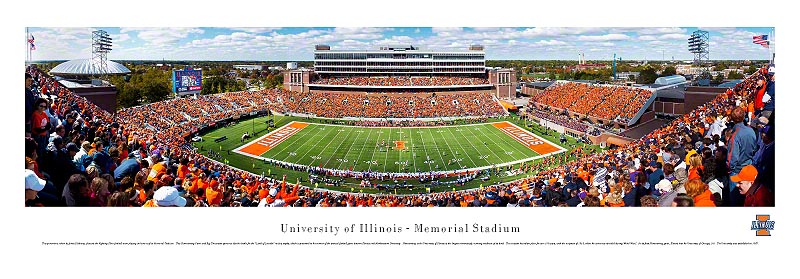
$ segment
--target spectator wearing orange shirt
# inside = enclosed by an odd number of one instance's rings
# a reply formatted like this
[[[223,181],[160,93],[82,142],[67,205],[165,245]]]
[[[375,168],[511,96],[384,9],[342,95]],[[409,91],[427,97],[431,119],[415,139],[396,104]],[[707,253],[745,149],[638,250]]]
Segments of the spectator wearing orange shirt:
[[[711,191],[708,189],[708,185],[698,179],[694,179],[687,182],[685,186],[686,192],[689,197],[693,199],[695,207],[716,207]]]

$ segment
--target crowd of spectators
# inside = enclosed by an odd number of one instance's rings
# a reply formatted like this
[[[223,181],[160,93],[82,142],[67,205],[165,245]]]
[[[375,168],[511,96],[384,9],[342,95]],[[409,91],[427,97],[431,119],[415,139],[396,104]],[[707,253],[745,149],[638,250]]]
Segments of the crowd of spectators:
[[[644,106],[646,102],[652,95],[652,91],[644,89],[631,87],[619,86],[614,86],[609,95],[606,95],[604,101],[594,108],[591,115],[602,119],[617,120],[621,122],[626,123]]]
[[[573,82],[568,82],[564,83],[555,83],[541,92],[531,97],[531,107],[534,103],[538,103],[557,108],[566,109],[571,112],[577,113],[606,120],[615,120],[626,122],[634,116],[641,109],[652,94],[651,90],[622,86],[613,86],[597,85]]]
[[[414,120],[392,121],[368,121],[357,121],[352,123],[353,126],[370,127],[423,127],[442,126],[446,123],[439,121],[424,121]]]
[[[487,85],[489,81],[485,78],[464,77],[444,76],[421,77],[401,76],[368,77],[364,76],[362,77],[341,77],[321,78],[314,81],[313,84],[338,85],[363,86],[446,86],[469,85]]]
[[[277,94],[277,96],[268,96],[268,99],[275,99],[284,112],[289,112],[313,115],[318,117],[333,118],[355,117],[364,118],[428,118],[451,117],[495,117],[508,114],[504,109],[488,92],[471,93],[436,94],[420,93],[376,94],[360,94],[336,92],[321,92],[317,91],[305,92],[270,91],[266,94]]]
[[[551,112],[547,111],[534,110],[533,115],[538,118],[547,120],[563,127],[567,128],[583,133],[587,132],[589,130],[589,126],[583,123],[577,119],[572,119],[571,117],[561,114]]]
[[[469,190],[413,195],[374,195],[331,192],[245,172],[206,158],[185,144],[182,136],[207,122],[263,108],[280,109],[297,105],[302,99],[278,101],[278,97],[320,97],[282,91],[236,92],[190,99],[174,100],[123,110],[112,115],[66,89],[34,67],[26,70],[25,204],[29,206],[310,206],[322,207],[343,206],[588,206],[774,206],[774,148],[775,116],[774,67],[761,69],[724,94],[627,145],[597,153],[586,153],[578,147],[567,155],[544,158],[542,162],[526,167],[531,177]],[[474,96],[450,96],[461,102],[469,103]],[[758,95],[762,103],[756,107],[754,100]]]
[[[486,117],[473,117],[471,118],[465,118],[454,121],[440,121],[442,120],[434,121],[405,120],[370,121],[366,120],[360,121],[356,121],[348,124],[355,126],[368,127],[430,127],[450,125],[455,125],[456,123],[460,125],[469,124],[485,123],[489,119]]]

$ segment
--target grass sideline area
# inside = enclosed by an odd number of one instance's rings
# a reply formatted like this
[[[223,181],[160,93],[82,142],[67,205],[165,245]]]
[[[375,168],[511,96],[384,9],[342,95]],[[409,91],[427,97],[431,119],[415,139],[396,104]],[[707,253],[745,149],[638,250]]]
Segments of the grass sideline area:
[[[285,116],[274,116],[275,128],[269,128],[266,122],[273,116],[243,120],[218,128],[201,135],[204,141],[192,143],[203,155],[240,169],[261,175],[268,175],[273,178],[278,179],[285,175],[287,176],[287,181],[292,182],[299,180],[307,186],[314,187],[314,185],[308,185],[308,172],[295,171],[278,167],[247,156],[235,153],[233,150],[276,129],[284,126],[294,121],[300,121],[310,123],[333,124],[349,124],[349,121],[343,121]],[[483,181],[476,179],[466,183],[462,186],[445,185],[433,186],[422,184],[415,180],[407,180],[409,184],[414,185],[413,189],[397,189],[396,194],[409,194],[471,189],[498,183],[511,181],[532,175],[534,171],[513,176],[507,176],[504,171],[487,176],[489,180]],[[568,142],[562,146],[559,142],[560,135],[556,132],[544,128],[535,123],[525,122],[514,116],[488,119],[487,123],[506,121],[513,123],[555,144],[563,147],[570,151],[578,145],[584,146],[584,150],[598,151],[599,147],[577,143],[575,139],[567,137]],[[318,187],[336,191],[349,192],[359,192],[375,194],[383,193],[395,195],[395,191],[381,190],[370,188],[361,189],[358,185],[360,181],[356,179],[346,179],[343,186],[331,186],[317,185]],[[352,133],[358,129],[376,129],[371,135],[360,135],[369,142],[365,148],[375,149],[375,142],[368,141],[378,138],[376,131],[386,129],[386,131],[399,128],[376,128],[342,127]],[[286,151],[285,147],[291,145],[292,137],[275,147],[277,154],[283,152],[284,157],[290,157],[289,152],[301,153],[298,151]],[[473,143],[462,141],[458,144],[463,145],[463,149],[459,149],[459,154],[466,156],[468,152],[474,156],[485,156],[468,150],[466,146],[473,146],[481,148]],[[485,146],[484,152],[490,151],[495,153],[500,152],[505,155],[503,148],[510,148],[499,146]],[[505,137],[509,141],[505,144],[514,144],[519,147],[513,150],[521,150],[526,147],[501,133],[497,138]],[[434,138],[437,143],[436,148],[438,149],[440,144],[446,148],[447,143],[441,143],[437,135],[426,135],[417,133],[421,142],[423,136]],[[403,152],[392,150],[398,158],[402,156],[411,157],[413,152],[409,151]],[[452,129],[453,133],[458,127],[448,127],[438,128],[403,128],[413,131],[424,129]],[[252,135],[251,139],[241,142],[241,135],[246,132]],[[458,121],[447,122],[448,125],[454,125],[465,124],[465,121]],[[450,150],[447,155],[455,154],[454,147],[451,142]],[[326,167],[336,167],[336,163],[344,164],[335,160]],[[429,156],[434,157],[429,154],[416,157],[424,161]],[[505,159],[500,158],[494,162],[507,161],[514,161],[509,157]],[[228,138],[218,143],[213,140],[224,136]],[[213,157],[209,156],[210,149],[219,156]],[[361,162],[360,167],[369,167],[370,165],[365,162]],[[391,181],[374,181],[374,183],[394,183]],[[327,145],[322,138],[313,140]],[[527,155],[537,154],[531,150]],[[336,126],[318,126],[324,127],[339,128]],[[446,134],[450,133],[446,131],[437,134]],[[446,182],[448,179],[441,179],[440,182]],[[293,137],[303,136],[298,133]],[[452,168],[459,168],[455,163]],[[538,159],[532,162],[538,162],[543,159]],[[488,125],[487,128],[497,129]],[[337,128],[336,133],[342,133]],[[569,160],[575,160],[573,155]],[[382,154],[385,158],[389,154]],[[359,134],[370,133],[366,131]],[[418,138],[413,138],[415,143]],[[443,158],[438,161],[448,160]],[[305,155],[309,156],[320,156],[318,155]],[[484,145],[481,140],[480,145]],[[463,163],[465,158],[461,158]],[[409,158],[409,163],[413,164]],[[389,148],[394,147],[390,144]],[[307,137],[301,137],[308,140]],[[349,141],[353,139],[348,137]],[[336,144],[345,144],[337,142]],[[274,159],[282,159],[278,157]],[[382,167],[387,165],[377,166]]]

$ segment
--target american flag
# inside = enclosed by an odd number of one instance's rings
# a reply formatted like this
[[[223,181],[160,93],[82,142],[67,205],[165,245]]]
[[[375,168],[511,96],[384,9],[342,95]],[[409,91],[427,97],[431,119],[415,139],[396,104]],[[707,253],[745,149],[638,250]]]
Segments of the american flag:
[[[768,35],[761,35],[757,36],[754,36],[753,38],[753,42],[754,44],[758,44],[764,47],[769,48],[769,46]]]
[[[34,37],[31,33],[30,35],[30,39],[29,37],[28,42],[30,46],[30,50],[36,50],[36,48],[35,43],[34,45],[35,39]]]

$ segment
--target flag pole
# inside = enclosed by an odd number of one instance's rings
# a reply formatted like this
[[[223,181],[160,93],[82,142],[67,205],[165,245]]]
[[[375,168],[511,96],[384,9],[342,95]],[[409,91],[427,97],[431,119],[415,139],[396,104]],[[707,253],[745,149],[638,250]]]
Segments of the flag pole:
[[[771,56],[771,36],[772,36],[770,31],[767,39],[768,57],[767,61],[770,63],[771,63],[771,58],[768,56]]]
[[[770,64],[774,64],[774,50],[772,49],[774,37],[774,30],[771,30],[770,32],[769,43],[770,49],[769,47],[770,52],[770,56],[769,58],[770,60]]]
[[[26,27],[26,33],[25,44],[27,52],[26,61],[27,62],[29,63],[30,61],[30,57],[31,55],[29,43],[28,41],[30,36],[29,29],[30,28]]]

